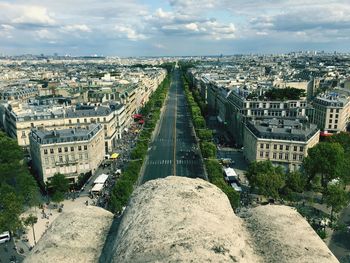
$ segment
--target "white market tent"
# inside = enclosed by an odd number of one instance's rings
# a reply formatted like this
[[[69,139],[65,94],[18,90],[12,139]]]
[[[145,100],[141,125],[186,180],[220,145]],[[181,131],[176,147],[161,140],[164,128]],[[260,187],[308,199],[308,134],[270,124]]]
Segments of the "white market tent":
[[[97,183],[99,184],[95,184],[91,190],[92,193],[99,193],[103,188],[103,184]]]
[[[102,174],[100,175],[95,179],[94,184],[104,184],[108,178],[110,176],[106,174]]]
[[[230,177],[237,177],[237,175],[234,169],[232,168],[224,168],[225,176]]]

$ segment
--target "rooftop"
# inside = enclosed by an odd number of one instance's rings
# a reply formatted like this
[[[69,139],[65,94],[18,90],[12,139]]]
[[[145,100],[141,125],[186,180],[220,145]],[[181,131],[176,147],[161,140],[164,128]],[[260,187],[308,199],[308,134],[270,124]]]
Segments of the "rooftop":
[[[270,139],[284,140],[299,141],[307,141],[314,135],[319,131],[317,125],[307,122],[307,120],[302,120],[280,119],[275,118],[271,119],[267,119],[253,120],[247,122],[247,127],[253,134],[259,138]]]
[[[85,128],[78,128],[58,130],[44,130],[32,129],[30,135],[32,139],[42,145],[45,144],[61,143],[79,141],[88,141],[103,128],[100,124],[92,124]]]

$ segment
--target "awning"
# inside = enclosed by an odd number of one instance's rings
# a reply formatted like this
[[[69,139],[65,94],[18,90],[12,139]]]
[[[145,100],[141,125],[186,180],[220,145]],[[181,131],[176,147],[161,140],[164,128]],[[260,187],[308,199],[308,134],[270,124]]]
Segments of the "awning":
[[[115,159],[119,157],[119,154],[117,153],[113,153],[110,158],[111,159]]]
[[[104,184],[108,178],[110,176],[106,174],[102,174],[100,175],[95,179],[94,184]]]
[[[99,184],[95,184],[91,190],[91,192],[96,193],[97,191],[97,193],[101,191],[103,188],[103,184],[97,183]]]

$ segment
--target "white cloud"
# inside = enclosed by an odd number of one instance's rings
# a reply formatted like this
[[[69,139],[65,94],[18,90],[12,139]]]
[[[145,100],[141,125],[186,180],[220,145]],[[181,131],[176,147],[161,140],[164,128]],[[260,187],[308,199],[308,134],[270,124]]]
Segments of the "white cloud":
[[[47,12],[47,9],[43,7],[35,6],[17,6],[18,10],[20,14],[12,20],[12,23],[17,24],[26,24],[49,25],[54,25],[56,21],[52,18],[50,16]]]
[[[190,24],[186,24],[185,27],[186,29],[194,31],[199,31],[198,25],[195,23],[188,23]]]
[[[57,38],[55,34],[47,29],[40,29],[42,30],[38,30],[37,29],[36,34],[40,39],[45,40],[53,40]]]
[[[143,34],[139,33],[134,29],[129,26],[120,25],[116,25],[114,28],[115,32],[117,32],[118,37],[123,38],[127,37],[126,38],[133,41],[142,40],[148,38]]]
[[[77,32],[75,31],[82,32],[91,32],[90,26],[89,28],[87,25],[83,24],[73,24],[71,25],[67,25],[62,28],[64,30],[62,31],[69,32]]]

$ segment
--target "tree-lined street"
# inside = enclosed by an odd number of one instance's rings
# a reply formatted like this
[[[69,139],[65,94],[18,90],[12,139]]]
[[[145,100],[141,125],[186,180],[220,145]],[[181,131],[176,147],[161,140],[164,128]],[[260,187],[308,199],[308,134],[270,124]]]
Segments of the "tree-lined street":
[[[141,183],[154,179],[167,177],[168,175],[183,176],[194,178],[199,177],[204,178],[204,173],[196,144],[195,137],[192,131],[189,114],[186,101],[181,83],[180,74],[176,68],[172,73],[172,80],[167,101],[166,101],[163,112],[156,135],[150,145],[143,175]]]

